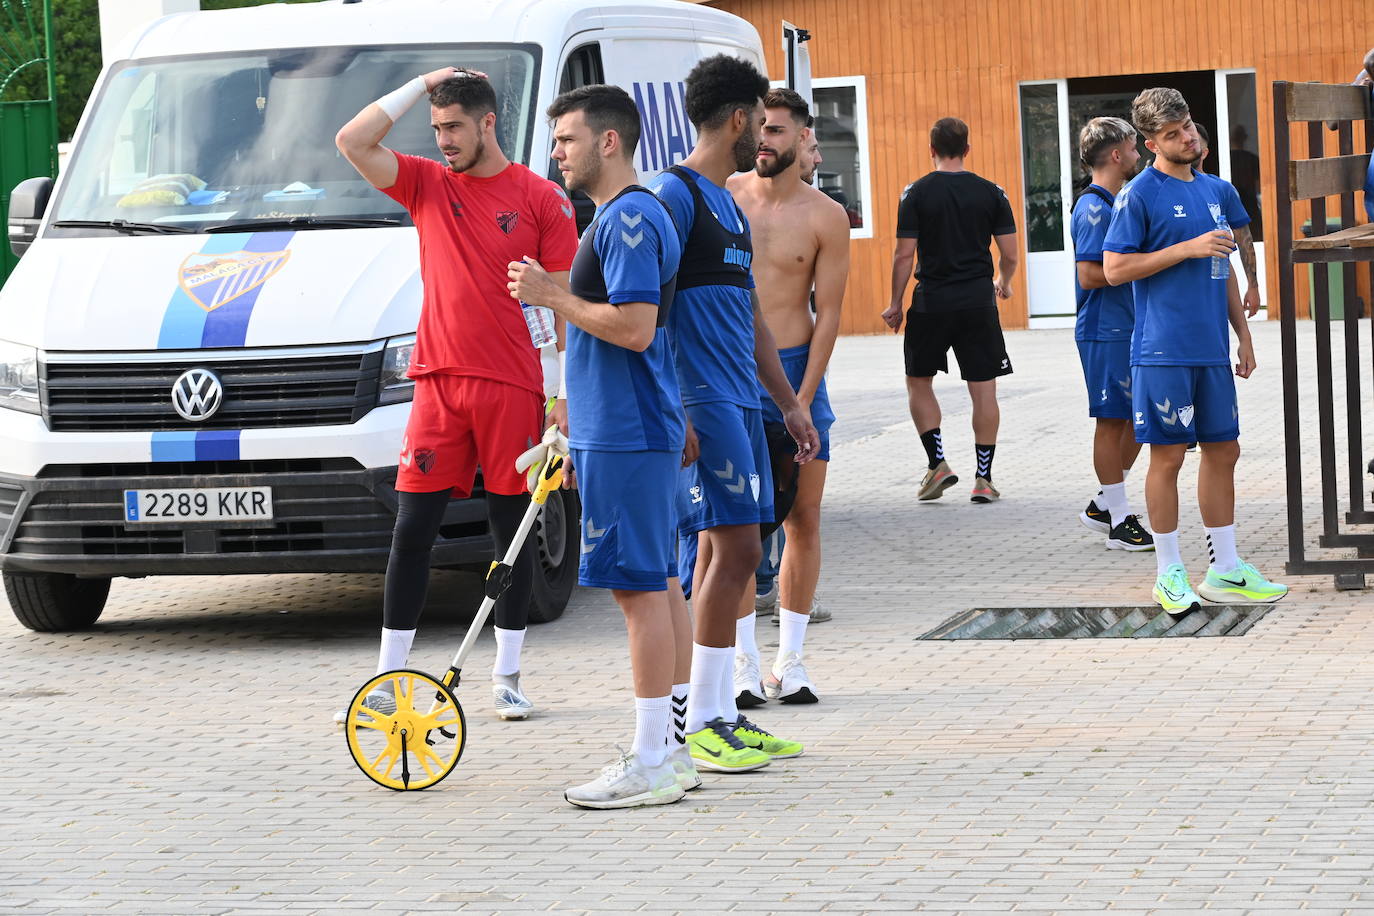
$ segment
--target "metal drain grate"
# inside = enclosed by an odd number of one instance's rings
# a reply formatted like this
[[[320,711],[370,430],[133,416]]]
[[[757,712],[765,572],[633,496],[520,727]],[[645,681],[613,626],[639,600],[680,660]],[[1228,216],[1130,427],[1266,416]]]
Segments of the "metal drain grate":
[[[1143,638],[1239,636],[1249,631],[1268,611],[1270,605],[1210,605],[1180,617],[1174,617],[1155,606],[1113,607],[1076,607],[976,608],[956,615],[918,638],[924,640],[997,639]]]

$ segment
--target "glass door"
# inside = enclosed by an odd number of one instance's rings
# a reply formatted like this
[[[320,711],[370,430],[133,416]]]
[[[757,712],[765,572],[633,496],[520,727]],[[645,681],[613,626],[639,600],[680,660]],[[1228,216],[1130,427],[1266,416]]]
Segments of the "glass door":
[[[1261,304],[1267,303],[1264,232],[1261,203],[1260,165],[1255,71],[1251,69],[1215,71],[1217,123],[1219,136],[1213,140],[1213,154],[1217,159],[1219,175],[1235,187],[1251,220],[1250,227],[1254,239]],[[1232,254],[1232,269],[1244,292],[1248,285],[1239,254]],[[1263,307],[1257,319],[1267,313]]]
[[[1023,82],[1020,88],[1021,138],[1023,166],[1023,198],[1025,202],[1022,231],[1027,250],[1026,269],[1029,294],[1029,324],[1031,328],[1070,327],[1074,320],[1074,262],[1069,226],[1072,198],[1072,143],[1069,136],[1067,80]]]

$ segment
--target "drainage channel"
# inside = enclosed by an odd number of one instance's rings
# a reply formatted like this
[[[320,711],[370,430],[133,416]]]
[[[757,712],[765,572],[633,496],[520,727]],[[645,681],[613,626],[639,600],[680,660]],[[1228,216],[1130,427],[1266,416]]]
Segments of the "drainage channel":
[[[1180,617],[1172,616],[1156,606],[1100,607],[1043,607],[975,608],[950,618],[934,629],[917,638],[923,640],[1001,639],[1150,638],[1240,636],[1249,631],[1269,610],[1270,605],[1208,605]]]

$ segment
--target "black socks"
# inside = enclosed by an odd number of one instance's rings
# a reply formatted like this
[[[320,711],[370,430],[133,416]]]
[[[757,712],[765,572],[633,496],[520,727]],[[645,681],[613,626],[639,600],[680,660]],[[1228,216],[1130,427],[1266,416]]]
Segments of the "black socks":
[[[944,460],[944,456],[940,428],[935,427],[919,435],[928,457],[928,469],[935,469],[940,462]]]
[[[992,466],[996,445],[992,444],[985,445],[976,443],[977,471],[977,476],[991,482],[992,476]]]

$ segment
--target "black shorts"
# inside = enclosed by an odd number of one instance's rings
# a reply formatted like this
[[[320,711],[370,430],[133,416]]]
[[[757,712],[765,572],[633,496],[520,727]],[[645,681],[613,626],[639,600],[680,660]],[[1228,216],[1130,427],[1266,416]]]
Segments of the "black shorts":
[[[962,379],[971,382],[986,381],[1012,373],[997,309],[993,307],[933,313],[917,312],[911,308],[907,311],[904,350],[906,375],[910,377],[932,377],[939,371],[948,372],[947,353],[952,346],[958,362]]]

